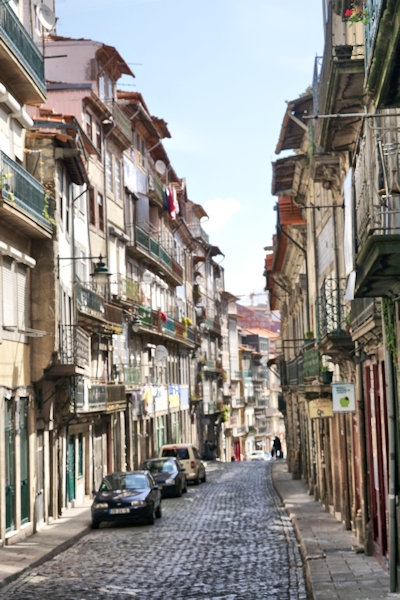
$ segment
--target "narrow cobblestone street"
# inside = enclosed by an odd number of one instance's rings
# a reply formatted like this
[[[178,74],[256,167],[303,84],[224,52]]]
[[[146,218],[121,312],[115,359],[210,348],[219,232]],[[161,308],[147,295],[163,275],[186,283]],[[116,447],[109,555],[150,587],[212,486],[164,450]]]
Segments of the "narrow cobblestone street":
[[[207,471],[207,483],[199,486],[190,486],[188,492],[180,498],[163,500],[163,516],[154,525],[114,526],[103,525],[99,530],[91,532],[74,546],[43,565],[27,573],[8,587],[1,596],[9,600],[36,599],[91,600],[104,598],[122,600],[127,598],[181,600],[303,600],[307,598],[301,559],[296,539],[289,520],[272,485],[270,464],[262,462],[245,463],[209,463]]]

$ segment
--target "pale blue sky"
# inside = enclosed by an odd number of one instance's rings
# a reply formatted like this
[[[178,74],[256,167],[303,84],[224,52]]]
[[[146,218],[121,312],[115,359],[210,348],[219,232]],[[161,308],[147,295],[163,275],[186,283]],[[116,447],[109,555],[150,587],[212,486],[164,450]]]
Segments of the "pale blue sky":
[[[242,295],[264,291],[264,246],[271,244],[276,222],[276,214],[273,207],[278,198],[271,196],[272,162],[277,159],[275,149],[287,101],[297,98],[311,85],[315,57],[323,52],[322,1],[229,0],[100,0],[56,0],[57,33],[64,36],[89,38],[114,46],[130,66],[136,77],[123,80],[121,87],[141,92],[151,114],[165,119],[173,138],[165,141],[165,147],[178,176],[185,178],[190,199],[204,206],[211,219],[203,227],[210,235],[210,241],[224,252],[225,288],[232,293]],[[260,296],[254,298],[255,302],[266,299]]]

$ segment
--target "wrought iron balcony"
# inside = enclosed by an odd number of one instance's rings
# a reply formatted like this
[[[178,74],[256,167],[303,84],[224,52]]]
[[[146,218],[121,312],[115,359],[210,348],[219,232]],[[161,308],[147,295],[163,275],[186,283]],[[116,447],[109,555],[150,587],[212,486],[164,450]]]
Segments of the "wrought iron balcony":
[[[375,344],[377,339],[382,336],[382,326],[381,303],[381,299],[369,298],[356,298],[351,303],[351,330],[353,340],[362,340],[363,345],[370,340],[373,340]]]
[[[359,251],[356,261],[356,274],[355,297],[367,297],[398,296],[400,292],[400,190],[396,189],[393,193],[391,189],[388,194],[378,198],[367,214],[361,211],[358,230],[359,236]],[[362,223],[361,215],[369,215],[368,223]]]
[[[107,384],[92,384],[88,391],[88,410],[100,410],[108,412],[113,412],[124,409],[126,405],[125,389],[125,385]]]
[[[89,366],[90,354],[90,337],[76,325],[59,325],[59,342],[60,346],[59,351],[59,358],[61,365],[70,365],[77,368],[85,368]]]
[[[322,354],[329,354],[332,358],[341,357],[345,352],[353,351],[354,345],[350,333],[350,303],[345,300],[346,279],[342,278],[338,279],[328,278],[324,280],[320,290],[318,310],[319,310],[318,327],[319,341],[318,346]]]
[[[53,228],[51,223],[48,205],[44,187],[27,171],[20,165],[9,157],[4,153],[0,151],[0,205],[2,215],[1,219],[11,222],[9,223],[20,231],[26,231],[32,236],[35,231],[38,236],[41,229],[44,235],[50,235]],[[0,10],[5,7],[0,4]]]
[[[379,108],[392,107],[400,107],[400,70],[398,58],[398,49],[400,41],[400,27],[393,27],[393,15],[398,13],[399,5],[386,3],[381,0],[365,0],[365,7],[369,18],[365,28],[366,52],[366,88],[375,101],[375,105]],[[379,39],[379,57],[374,49],[377,39]]]
[[[115,126],[114,135],[120,135],[118,136],[126,148],[130,147],[132,136],[132,125],[129,119],[121,109],[116,102],[113,102],[113,118]]]
[[[155,173],[150,173],[148,177],[148,193],[149,197],[153,199],[158,206],[163,207],[163,187],[161,181]]]
[[[106,302],[103,296],[77,282],[75,289],[76,304],[78,312],[78,324],[85,328],[93,329],[93,327],[102,327],[110,333],[120,333],[122,325],[123,315],[122,309],[118,306]]]
[[[141,381],[141,371],[140,367],[132,367],[124,366],[123,371],[124,382],[126,386],[139,385],[140,385]]]
[[[145,264],[155,267],[161,271],[170,284],[175,286],[182,285],[183,281],[183,269],[178,263],[157,240],[141,227],[136,225],[131,228],[130,236],[130,240],[128,244],[129,249],[134,256],[139,256]]]
[[[126,391],[124,385],[118,384],[97,383],[97,380],[92,380],[85,385],[85,381],[82,377],[78,383],[76,391],[76,409],[80,412],[114,412],[124,410],[126,406]]]
[[[352,149],[356,143],[357,133],[362,121],[361,117],[358,119],[354,117],[354,113],[360,113],[364,111],[363,100],[364,66],[364,49],[362,45],[350,45],[350,57],[341,58],[333,45],[333,15],[329,12],[326,27],[325,45],[323,57],[317,57],[315,61],[313,83],[314,111],[320,115],[332,115],[332,118],[323,118],[316,121],[315,126],[314,139],[317,145],[324,151]],[[346,118],[341,116],[339,125],[335,115],[353,112],[353,116]]]
[[[46,88],[43,57],[16,14],[10,7],[8,3],[0,2],[0,60],[2,72],[2,81],[20,103],[25,104],[39,104],[44,102],[46,98]]]

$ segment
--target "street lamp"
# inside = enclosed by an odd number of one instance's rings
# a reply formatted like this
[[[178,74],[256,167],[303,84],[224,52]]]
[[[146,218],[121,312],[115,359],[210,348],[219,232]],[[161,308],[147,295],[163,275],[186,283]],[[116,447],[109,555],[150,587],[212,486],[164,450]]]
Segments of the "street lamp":
[[[97,284],[102,285],[106,284],[111,274],[103,260],[101,253],[99,256],[94,256],[64,257],[57,256],[57,268],[58,280],[60,277],[60,261],[63,260],[75,261],[78,260],[80,261],[85,260],[98,260],[93,271],[90,275]]]
[[[99,261],[96,265],[93,272],[91,275],[97,284],[104,285],[108,283],[108,279],[111,274],[108,270],[107,266],[103,261],[102,255],[100,253]],[[90,259],[94,257],[86,257]]]

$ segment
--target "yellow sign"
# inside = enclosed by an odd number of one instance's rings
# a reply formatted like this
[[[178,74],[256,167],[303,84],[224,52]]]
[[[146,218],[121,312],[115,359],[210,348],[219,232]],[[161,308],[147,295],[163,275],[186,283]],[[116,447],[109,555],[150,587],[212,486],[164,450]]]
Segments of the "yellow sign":
[[[332,400],[327,398],[318,398],[320,399],[313,400],[308,403],[309,410],[309,414],[310,418],[316,418],[333,417],[333,407]]]

